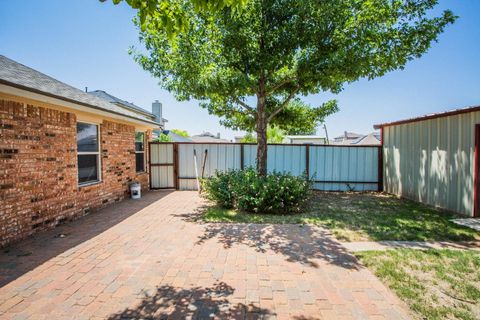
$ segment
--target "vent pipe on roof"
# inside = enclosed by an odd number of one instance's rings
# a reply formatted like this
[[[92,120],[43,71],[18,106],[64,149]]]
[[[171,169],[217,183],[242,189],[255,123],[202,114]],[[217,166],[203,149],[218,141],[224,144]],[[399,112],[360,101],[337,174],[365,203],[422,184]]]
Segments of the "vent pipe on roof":
[[[154,130],[154,135],[155,133],[158,137],[160,135],[165,128],[163,121],[162,108],[162,103],[161,103],[157,100],[155,100],[152,104],[152,112],[155,116],[155,121],[159,123],[160,123],[160,129],[158,130]]]
[[[152,112],[155,116],[155,121],[159,123],[163,126],[162,117],[162,102],[161,104],[158,100],[154,100],[156,101],[152,103]]]

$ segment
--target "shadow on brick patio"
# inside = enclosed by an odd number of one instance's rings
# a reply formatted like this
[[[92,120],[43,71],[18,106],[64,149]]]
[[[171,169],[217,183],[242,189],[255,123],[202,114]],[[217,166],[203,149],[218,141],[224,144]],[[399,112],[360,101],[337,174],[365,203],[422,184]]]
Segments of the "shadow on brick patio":
[[[269,317],[275,318],[276,315],[274,311],[256,306],[252,304],[236,303],[232,303],[229,299],[236,290],[225,282],[217,282],[212,287],[178,288],[169,285],[159,286],[154,294],[149,294],[145,293],[140,303],[136,306],[108,316],[108,320],[149,319],[241,319],[269,319]],[[291,318],[297,320],[312,320],[316,318],[301,316]]]
[[[168,285],[160,286],[153,295],[145,294],[140,303],[136,306],[132,308],[128,308],[121,312],[111,315],[108,319],[113,320],[136,319],[208,319],[214,316],[221,319],[245,319],[247,315],[251,316],[269,315],[272,311],[251,305],[247,305],[242,303],[233,304],[227,299],[233,294],[235,289],[224,282],[218,282],[211,287],[179,288]]]
[[[0,249],[0,288],[6,285],[29,271],[34,269],[55,257],[59,255],[64,255],[72,248],[93,238],[116,225],[174,191],[163,191],[161,192],[148,192],[139,200],[125,200],[111,205],[99,211],[95,211],[88,215],[58,226],[50,230],[40,232],[31,236],[26,239],[8,246]]]
[[[180,215],[178,216],[189,223],[205,224],[205,231],[203,235],[199,237],[197,244],[201,244],[211,239],[215,239],[219,242],[223,244],[224,248],[230,248],[236,245],[246,245],[253,248],[258,252],[264,253],[270,250],[276,253],[284,256],[287,261],[301,263],[310,267],[319,268],[319,264],[324,263],[333,264],[348,269],[358,269],[363,268],[355,257],[348,253],[346,249],[337,241],[332,237],[328,231],[320,227],[312,225],[286,224],[219,223],[203,223],[200,218],[205,211],[207,207],[202,207],[192,213]]]

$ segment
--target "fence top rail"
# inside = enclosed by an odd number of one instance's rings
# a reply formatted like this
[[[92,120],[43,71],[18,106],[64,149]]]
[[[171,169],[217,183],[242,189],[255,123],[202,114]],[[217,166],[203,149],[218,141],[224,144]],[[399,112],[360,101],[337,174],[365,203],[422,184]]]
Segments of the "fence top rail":
[[[310,144],[306,143],[304,144],[296,143],[292,144],[288,143],[283,144],[281,143],[268,143],[269,146],[298,146],[321,147],[335,147],[358,148],[366,148],[366,147],[370,148],[374,147],[377,148],[381,148],[381,145],[347,145],[325,144]],[[175,144],[179,145],[183,144],[188,145],[231,145],[235,146],[236,145],[255,146],[258,144],[254,143],[249,143],[227,142],[189,142],[162,142],[150,141],[149,144],[171,144],[175,145]]]

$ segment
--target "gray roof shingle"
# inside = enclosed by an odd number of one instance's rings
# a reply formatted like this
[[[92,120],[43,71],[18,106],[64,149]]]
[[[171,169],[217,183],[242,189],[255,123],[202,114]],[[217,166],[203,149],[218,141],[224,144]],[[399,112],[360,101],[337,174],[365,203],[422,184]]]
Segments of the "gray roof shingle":
[[[113,113],[153,124],[160,125],[154,121],[152,116],[146,115],[144,110],[144,114],[118,106],[106,100],[87,93],[64,83],[42,73],[1,55],[0,56],[0,83],[20,88],[25,90],[47,95],[63,100],[80,104],[87,107]]]
[[[103,99],[116,104],[120,104],[124,107],[129,109],[133,109],[134,111],[139,112],[151,117],[155,117],[155,115],[148,111],[134,104],[121,99],[110,94],[102,90],[95,90],[93,91],[88,91],[87,93]]]

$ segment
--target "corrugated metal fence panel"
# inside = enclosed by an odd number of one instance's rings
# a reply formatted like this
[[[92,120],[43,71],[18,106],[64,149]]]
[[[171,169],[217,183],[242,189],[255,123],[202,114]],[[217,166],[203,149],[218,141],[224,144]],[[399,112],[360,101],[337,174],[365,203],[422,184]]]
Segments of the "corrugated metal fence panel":
[[[151,176],[152,180],[151,185],[153,189],[166,188],[174,188],[175,186],[174,173],[174,168],[171,166],[156,166],[151,168]]]
[[[194,150],[196,151],[196,155],[198,175],[201,176],[203,163],[205,163],[204,177],[209,177],[215,174],[216,171],[225,171],[231,169],[240,169],[240,145],[236,144],[178,144],[179,160],[178,166],[179,174],[179,190],[196,190],[197,186],[195,169]],[[205,151],[207,151],[207,156],[205,162]]]
[[[269,145],[267,151],[267,170],[270,172],[274,171],[281,172],[288,172],[295,175],[302,175],[306,170],[306,161],[305,157],[306,153],[306,146],[290,145]],[[256,159],[257,145],[244,145],[244,167],[256,167]]]
[[[385,127],[384,132],[384,181],[385,191],[431,205],[441,207],[467,215],[473,215],[474,153],[475,140],[474,136],[476,123],[480,123],[480,112],[468,113]]]
[[[174,157],[173,144],[150,144],[150,155],[151,171],[150,176],[151,182],[151,186],[153,189],[162,188],[172,188],[175,186],[174,169],[173,162],[174,164]],[[158,164],[162,164],[162,166],[157,166]]]
[[[295,145],[291,146],[287,145],[268,145],[267,164],[267,168],[269,172],[275,171],[280,172],[286,172],[290,173],[294,175],[301,175],[306,172],[306,158],[305,160],[306,152],[306,146],[299,146]]]
[[[173,155],[173,144],[168,144],[164,143],[166,144],[150,144],[151,151],[150,156],[150,160],[151,164],[165,164],[172,163],[174,162]]]
[[[311,179],[323,181],[314,183],[314,188],[320,190],[353,190],[357,191],[378,190],[378,147],[349,147],[309,145],[309,171]],[[178,189],[183,190],[197,190],[194,155],[194,149],[196,153],[196,164],[199,176],[202,176],[202,166],[205,165],[204,174],[205,178],[212,176],[216,171],[225,171],[231,169],[240,169],[241,163],[242,146],[238,144],[204,144],[178,143],[178,161],[177,165],[178,175]],[[307,158],[307,145],[268,145],[268,161],[267,165],[268,171],[287,172],[299,176],[306,172]],[[171,187],[175,185],[173,174],[174,166],[152,166],[152,187]],[[174,156],[172,144],[152,144],[151,163],[173,163]],[[243,149],[243,160],[244,168],[255,167],[257,145],[244,144]],[[205,151],[207,151],[207,156],[205,162]]]
[[[255,167],[256,165],[256,158],[257,146],[248,144],[244,145],[244,166],[245,168],[250,167]]]
[[[310,171],[310,179],[318,181],[314,184],[314,188],[318,190],[335,191],[344,191],[351,190],[360,191],[377,190],[378,186],[378,158],[379,147],[351,147],[329,146],[318,146],[312,145],[310,148]]]

